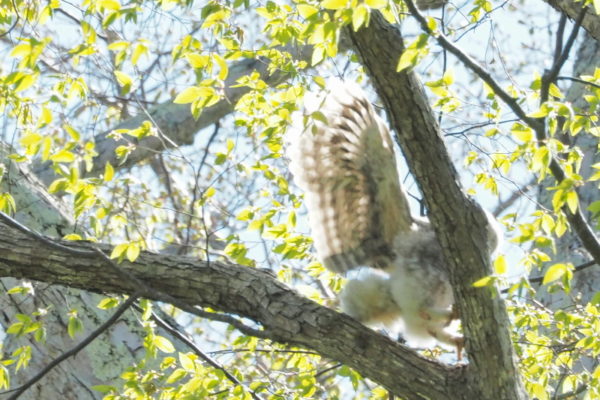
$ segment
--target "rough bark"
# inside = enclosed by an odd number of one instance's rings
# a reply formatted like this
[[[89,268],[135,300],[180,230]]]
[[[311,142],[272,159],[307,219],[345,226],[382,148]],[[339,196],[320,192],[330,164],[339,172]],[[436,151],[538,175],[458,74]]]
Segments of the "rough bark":
[[[300,295],[262,270],[218,262],[205,262],[190,258],[144,253],[133,263],[123,262],[119,267],[142,281],[152,290],[143,295],[155,300],[168,301],[173,299],[191,306],[201,306],[251,319],[262,326],[264,335],[276,341],[305,347],[355,368],[360,374],[385,386],[398,396],[409,399],[478,399],[466,384],[467,366],[446,366],[424,358],[400,344],[364,326],[347,316],[320,305]],[[45,246],[41,241],[0,222],[0,276],[29,279],[101,293],[132,294],[139,286],[116,273],[96,254],[76,257],[67,251]],[[91,249],[91,244],[64,242],[65,246],[77,250]],[[102,246],[103,251],[109,252],[109,248]]]
[[[43,319],[47,332],[46,343],[36,343],[31,335],[16,338],[10,334],[3,338],[3,351],[9,355],[19,346],[30,345],[34,353],[28,369],[20,371],[11,378],[12,388],[17,387],[29,380],[32,371],[37,373],[58,355],[74,346],[80,338],[100,324],[109,313],[96,307],[103,296],[63,286],[33,283],[34,294],[26,296],[20,295],[6,295],[6,290],[24,283],[14,277],[0,279],[0,308],[2,317],[0,321],[4,329],[17,320],[15,314],[20,313],[30,315],[41,308],[48,309]],[[102,393],[92,391],[91,386],[114,381],[126,367],[143,357],[143,333],[133,313],[126,313],[115,325],[74,358],[69,359],[50,372],[42,384],[36,385],[22,395],[20,399],[51,399],[55,398],[86,399],[102,399]],[[26,168],[7,159],[8,149],[0,143],[0,162],[7,167],[0,188],[0,193],[9,191],[17,204],[16,219],[35,230],[57,238],[74,231],[73,223],[62,209],[60,202],[50,196],[42,185]],[[68,312],[75,308],[86,329],[74,341],[67,333]],[[33,254],[40,251],[40,246],[32,246],[24,250]]]
[[[558,11],[566,15],[573,20],[577,19],[578,15],[582,12],[584,1],[565,0],[544,0],[550,5]],[[597,40],[600,40],[600,16],[597,15],[592,5],[588,5],[588,9],[582,23],[582,27],[588,32],[590,36]]]
[[[457,173],[450,160],[432,111],[423,92],[421,84],[412,72],[394,72],[398,59],[403,50],[402,38],[399,31],[388,23],[378,14],[373,14],[369,26],[351,34],[354,46],[368,72],[387,111],[391,123],[397,133],[397,139],[423,194],[430,213],[430,218],[441,243],[450,268],[450,274],[457,305],[461,316],[469,359],[469,387],[479,398],[526,399],[519,376],[516,360],[510,339],[508,318],[504,304],[496,289],[488,290],[471,287],[473,282],[491,273],[486,245],[485,219],[477,207],[461,190]]]

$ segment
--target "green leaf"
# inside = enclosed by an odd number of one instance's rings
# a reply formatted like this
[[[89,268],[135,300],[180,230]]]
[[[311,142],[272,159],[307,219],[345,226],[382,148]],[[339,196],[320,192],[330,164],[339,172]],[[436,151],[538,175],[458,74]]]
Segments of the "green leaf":
[[[154,339],[153,343],[157,348],[166,353],[171,353],[175,351],[173,344],[166,338],[158,335],[153,338]]]
[[[171,384],[176,382],[184,378],[187,374],[187,372],[183,369],[179,368],[174,370],[172,374],[167,377],[166,382],[167,384]]]
[[[478,280],[471,285],[474,287],[483,287],[488,286],[493,283],[494,279],[492,276],[488,276]]]
[[[311,5],[305,4],[299,4],[297,7],[299,13],[303,18],[307,19],[319,12],[319,9]]]
[[[549,92],[553,97],[560,98],[564,98],[564,95],[558,87],[553,83],[551,83],[549,88]]]
[[[186,370],[191,372],[195,371],[195,363],[192,357],[191,357],[187,354],[183,353],[179,353],[179,360],[182,367]]]
[[[94,390],[103,393],[116,392],[117,390],[117,388],[113,386],[107,385],[97,385],[90,387]]]
[[[99,308],[104,310],[113,308],[119,305],[119,299],[115,297],[109,297],[101,300],[97,306]]]
[[[127,74],[121,71],[115,70],[114,73],[117,80],[117,81],[121,87],[126,88],[132,87],[131,86],[133,82],[132,78]]]
[[[370,12],[368,10],[364,5],[360,4],[353,10],[352,17],[352,27],[354,31],[356,31],[362,26],[366,23],[367,20]]]
[[[140,253],[140,246],[137,242],[133,242],[128,245],[126,253],[127,258],[130,262],[134,262],[138,257]]]
[[[595,293],[590,301],[590,303],[596,305],[600,305],[600,291]]]
[[[83,325],[80,319],[75,316],[71,316],[68,322],[67,331],[70,337],[73,338],[75,337],[77,333],[81,332],[83,329]]]
[[[107,162],[105,166],[105,169],[103,179],[106,182],[108,182],[112,180],[114,176],[114,169],[110,163],[111,162]]]
[[[576,213],[577,209],[579,205],[579,201],[578,196],[576,191],[572,190],[566,194],[566,202],[570,210],[573,214]]]
[[[325,0],[320,3],[323,8],[335,10],[343,8],[347,7],[346,6],[348,1],[346,0]]]
[[[519,140],[526,143],[530,142],[533,138],[533,133],[532,129],[520,123],[516,123],[512,126],[511,131],[512,135],[518,140]]]
[[[202,92],[199,87],[194,86],[185,89],[175,98],[173,102],[177,104],[185,104],[193,102],[199,98]]]
[[[116,245],[113,249],[110,256],[111,259],[119,258],[127,251],[129,244],[127,243]]]
[[[496,274],[498,275],[502,275],[506,273],[507,266],[506,265],[506,261],[504,255],[499,255],[494,261],[494,269]]]
[[[54,162],[62,162],[69,163],[75,161],[75,156],[72,152],[63,149],[56,153],[51,156],[50,155],[50,160]]]
[[[365,4],[369,7],[373,9],[377,9],[384,8],[386,5],[387,7],[388,1],[386,0],[365,0]]]
[[[567,271],[567,267],[566,264],[560,263],[552,265],[548,268],[544,276],[542,284],[547,284],[561,278]]]

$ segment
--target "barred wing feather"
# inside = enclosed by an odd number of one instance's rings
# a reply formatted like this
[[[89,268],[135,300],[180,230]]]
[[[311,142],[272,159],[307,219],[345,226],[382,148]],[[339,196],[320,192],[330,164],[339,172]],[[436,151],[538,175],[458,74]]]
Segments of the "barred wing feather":
[[[290,169],[296,182],[305,192],[305,203],[308,210],[313,239],[319,256],[326,267],[334,272],[343,272],[361,266],[384,268],[389,266],[394,257],[394,239],[400,232],[410,230],[412,222],[406,197],[399,180],[391,138],[388,130],[360,88],[356,85],[342,84],[323,97],[305,99],[306,109],[318,108],[318,112],[306,127],[291,133],[288,146]]]

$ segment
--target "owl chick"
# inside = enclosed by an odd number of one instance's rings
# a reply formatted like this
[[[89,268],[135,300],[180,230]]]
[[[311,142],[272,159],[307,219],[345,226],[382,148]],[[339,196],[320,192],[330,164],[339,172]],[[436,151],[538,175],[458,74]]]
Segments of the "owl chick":
[[[446,266],[440,247],[429,221],[411,216],[406,195],[400,183],[390,133],[385,123],[376,113],[362,90],[356,84],[336,82],[325,95],[308,94],[305,98],[305,118],[309,118],[305,128],[292,130],[288,138],[287,154],[290,160],[290,169],[298,186],[305,191],[305,203],[308,210],[312,236],[320,259],[328,269],[340,273],[363,267],[374,269],[348,281],[340,294],[341,306],[344,312],[364,323],[372,324],[381,323],[387,326],[400,325],[404,336],[411,343],[419,345],[445,344],[462,348],[464,338],[455,331],[452,322],[458,318],[453,306],[454,300]],[[490,243],[493,248],[498,239],[494,229],[490,229]]]

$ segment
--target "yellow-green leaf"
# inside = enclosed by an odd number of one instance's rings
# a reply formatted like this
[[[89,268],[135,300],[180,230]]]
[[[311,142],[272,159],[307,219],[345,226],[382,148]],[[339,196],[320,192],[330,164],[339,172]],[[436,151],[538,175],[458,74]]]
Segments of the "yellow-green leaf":
[[[551,83],[549,88],[549,92],[553,97],[560,98],[564,98],[564,95],[558,87],[553,83]]]
[[[572,213],[576,213],[579,203],[579,201],[577,193],[573,189],[566,194],[566,201],[569,208]]]
[[[507,266],[506,265],[506,261],[504,255],[499,255],[494,261],[494,270],[497,275],[502,275],[506,273]]]
[[[325,0],[320,3],[323,8],[336,10],[339,9],[346,7],[347,3],[347,0]]]
[[[188,61],[193,68],[200,69],[205,68],[209,63],[209,58],[207,55],[203,55],[195,53],[189,53],[185,55],[185,56]]]
[[[307,19],[319,12],[319,9],[311,5],[305,4],[299,4],[297,7],[299,13],[303,18]]]
[[[154,339],[153,343],[157,348],[166,353],[171,353],[175,351],[175,349],[173,345],[167,338],[160,336],[156,335]]]
[[[228,67],[226,62],[223,57],[217,54],[212,55],[219,66],[220,70],[218,77],[220,80],[224,80],[227,78],[228,74]]]
[[[478,280],[471,285],[474,287],[483,287],[488,286],[493,282],[494,278],[490,276],[488,276]]]
[[[516,139],[526,143],[531,141],[533,138],[533,133],[532,129],[519,123],[515,123],[511,129],[511,132]]]
[[[80,140],[80,133],[74,128],[70,125],[69,124],[65,124],[63,127],[63,128],[75,142]]]
[[[108,182],[112,180],[114,176],[114,169],[110,162],[107,162],[105,166],[104,176],[103,178],[105,182]]]
[[[116,307],[119,303],[119,302],[118,298],[113,297],[109,297],[101,300],[97,306],[98,308],[106,310],[106,309],[110,309]]]
[[[388,1],[386,0],[365,0],[365,4],[371,8],[375,9],[379,9],[385,7],[388,3]]]
[[[75,155],[71,152],[63,149],[56,153],[51,156],[50,155],[50,160],[54,162],[71,162],[75,161]]]
[[[190,371],[194,371],[195,369],[195,364],[193,358],[188,355],[184,353],[179,353],[179,360],[181,365],[185,370]]]
[[[205,192],[204,191],[204,196],[205,198],[209,198],[213,196],[216,192],[216,190],[215,188],[211,186],[212,187],[207,188]]]
[[[567,271],[567,267],[565,264],[559,263],[553,265],[549,267],[544,276],[543,281],[542,283],[545,284],[549,283],[561,278]]]
[[[67,329],[68,333],[71,338],[75,337],[77,333],[83,330],[83,325],[80,319],[75,316],[71,316],[69,319]]]
[[[121,6],[119,2],[115,0],[98,0],[97,4],[99,8],[103,9],[116,10],[114,11],[120,10]]]
[[[130,87],[133,81],[131,77],[127,74],[121,71],[115,70],[114,73],[118,83],[122,87],[127,88],[125,87]]]
[[[352,26],[354,31],[356,31],[362,26],[366,23],[368,16],[368,10],[364,5],[360,4],[353,10],[352,17]]]
[[[111,259],[118,258],[125,252],[127,251],[129,245],[127,244],[129,243],[122,243],[124,244],[120,244],[114,247],[112,252],[111,253],[110,257]]]
[[[400,57],[396,70],[397,72],[401,72],[403,70],[413,66],[416,64],[417,56],[418,55],[416,50],[412,49],[406,49],[402,54]]]
[[[196,100],[200,96],[202,92],[200,88],[193,86],[195,87],[190,87],[185,89],[175,98],[174,103],[179,104],[183,104],[190,103]]]
[[[130,243],[127,248],[126,254],[127,258],[130,262],[134,262],[138,257],[140,253],[140,245],[137,243]]]

